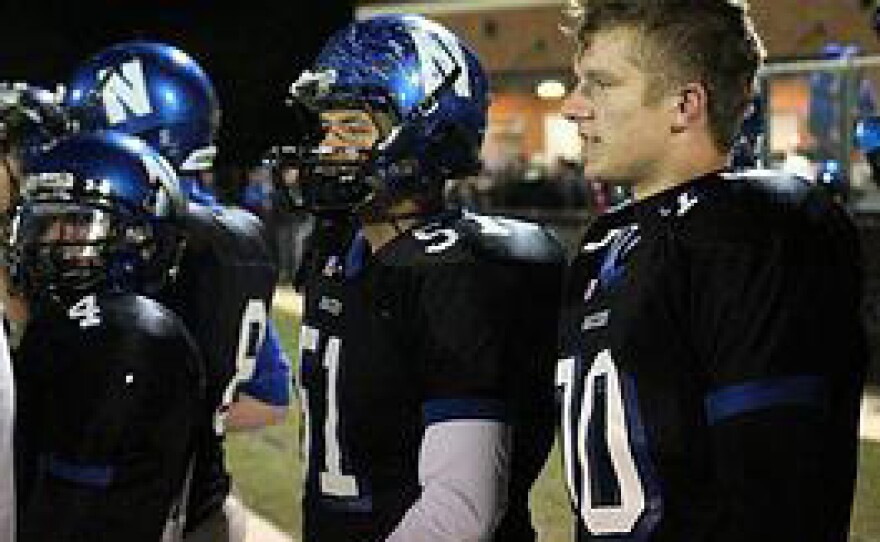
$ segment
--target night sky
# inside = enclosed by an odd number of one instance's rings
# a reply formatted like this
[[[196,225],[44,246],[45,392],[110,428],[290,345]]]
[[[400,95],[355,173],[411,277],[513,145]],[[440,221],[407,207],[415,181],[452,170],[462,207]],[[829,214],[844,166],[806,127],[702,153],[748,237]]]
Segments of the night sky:
[[[50,86],[65,80],[79,62],[115,42],[138,38],[151,39],[176,45],[194,56],[212,77],[223,105],[223,128],[220,141],[221,161],[225,163],[244,163],[250,161],[273,140],[296,137],[296,124],[280,105],[288,85],[316,54],[322,43],[332,31],[351,20],[353,9],[347,0],[324,0],[316,2],[297,0],[239,0],[213,1],[148,2],[143,0],[104,1],[48,0],[1,0],[0,25],[3,29],[4,46],[0,48],[0,80],[25,80]]]

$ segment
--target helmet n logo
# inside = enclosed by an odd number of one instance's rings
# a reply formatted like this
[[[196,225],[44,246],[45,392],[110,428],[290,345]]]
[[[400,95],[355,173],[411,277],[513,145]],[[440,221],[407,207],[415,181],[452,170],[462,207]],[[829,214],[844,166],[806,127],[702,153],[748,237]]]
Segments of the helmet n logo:
[[[464,53],[456,38],[442,28],[434,29],[424,29],[420,28],[411,30],[410,34],[416,47],[423,76],[424,91],[426,96],[430,96],[443,82],[445,77],[453,71],[457,65],[461,71],[454,83],[453,89],[456,95],[462,97],[470,97],[472,93],[470,88],[468,67]]]
[[[152,113],[146,82],[141,61],[138,58],[123,64],[117,68],[111,70],[105,69],[99,70],[98,75],[99,82],[106,80],[101,91],[101,97],[109,124],[114,125],[126,121],[129,115],[138,116],[144,116]]]

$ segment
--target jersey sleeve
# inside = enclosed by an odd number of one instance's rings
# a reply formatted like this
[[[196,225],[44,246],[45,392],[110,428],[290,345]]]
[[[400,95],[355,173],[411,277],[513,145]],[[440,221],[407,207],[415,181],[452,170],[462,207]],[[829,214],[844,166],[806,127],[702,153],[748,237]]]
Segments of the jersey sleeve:
[[[858,353],[863,340],[859,309],[861,296],[861,266],[856,235],[850,223],[829,218],[817,224],[794,225],[786,230],[768,233],[767,237],[702,246],[694,250],[689,273],[701,290],[689,292],[693,306],[693,338],[708,375],[707,415],[710,421],[719,422],[778,404],[782,406],[807,406],[821,403],[823,392],[840,376],[856,373],[864,361]]]
[[[856,236],[849,222],[830,208],[826,216],[790,223],[749,239],[702,245],[693,250],[690,267],[682,274],[701,288],[684,293],[693,307],[692,340],[705,377],[704,407],[721,495],[729,499],[720,507],[717,540],[832,540],[834,528],[848,523],[855,471],[858,410],[866,357],[865,341],[860,319],[860,268]]]
[[[290,362],[282,347],[279,337],[272,321],[268,320],[267,325],[265,339],[257,357],[255,369],[252,378],[240,384],[238,390],[260,401],[277,406],[285,406],[290,404],[291,373]]]
[[[446,266],[436,266],[422,285],[420,329],[416,331],[420,338],[419,360],[425,399],[424,412],[426,424],[454,419],[503,419],[507,416],[505,400],[505,358],[510,354],[506,323],[516,309],[508,306],[499,277],[487,280],[491,275],[486,268],[480,269],[476,264],[457,263]]]

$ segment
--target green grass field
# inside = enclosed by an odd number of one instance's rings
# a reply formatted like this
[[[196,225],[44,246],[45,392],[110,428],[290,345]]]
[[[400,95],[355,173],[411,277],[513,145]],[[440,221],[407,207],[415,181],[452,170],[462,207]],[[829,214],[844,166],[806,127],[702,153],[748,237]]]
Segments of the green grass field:
[[[226,441],[230,468],[242,498],[247,505],[298,539],[300,520],[299,506],[301,482],[301,473],[298,446],[298,417],[293,410],[286,423],[256,432],[230,435]],[[532,494],[532,511],[542,542],[564,542],[571,539],[570,511],[561,476],[561,461],[555,450]],[[852,542],[875,542],[880,540],[880,443],[864,442],[861,448],[859,481],[852,526]],[[285,347],[294,360],[297,323],[294,315],[276,310],[273,316]]]

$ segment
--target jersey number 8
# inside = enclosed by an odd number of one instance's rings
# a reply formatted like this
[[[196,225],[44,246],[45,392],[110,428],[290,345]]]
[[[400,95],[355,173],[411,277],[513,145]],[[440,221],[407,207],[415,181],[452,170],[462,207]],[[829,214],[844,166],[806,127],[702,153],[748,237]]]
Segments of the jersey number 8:
[[[239,339],[236,357],[236,372],[226,387],[221,404],[215,418],[215,431],[219,436],[225,432],[225,423],[229,406],[233,401],[235,391],[239,384],[252,378],[255,370],[257,356],[264,341],[267,323],[267,309],[264,299],[250,299],[247,304],[242,314],[242,320],[239,331]]]

